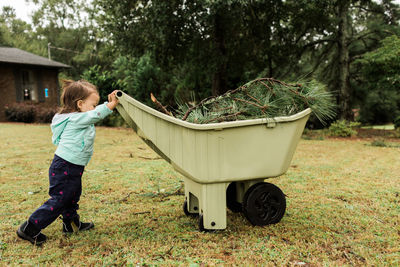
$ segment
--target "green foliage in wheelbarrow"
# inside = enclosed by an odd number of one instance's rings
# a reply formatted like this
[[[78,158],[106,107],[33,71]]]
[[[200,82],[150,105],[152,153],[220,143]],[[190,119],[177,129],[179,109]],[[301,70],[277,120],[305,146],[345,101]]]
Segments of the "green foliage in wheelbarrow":
[[[331,93],[326,91],[323,85],[315,81],[299,84],[290,84],[271,78],[262,78],[251,81],[234,90],[229,91],[222,95],[215,97],[209,97],[194,105],[184,104],[180,104],[177,117],[190,122],[202,124],[219,122],[261,118],[269,118],[292,115],[308,108],[312,110],[314,115],[324,124],[335,117],[335,113],[336,105]]]

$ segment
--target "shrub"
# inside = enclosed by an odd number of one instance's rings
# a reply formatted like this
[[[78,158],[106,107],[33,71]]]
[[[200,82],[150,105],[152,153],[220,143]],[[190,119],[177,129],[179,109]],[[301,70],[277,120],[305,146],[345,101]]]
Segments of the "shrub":
[[[353,128],[360,126],[360,123],[358,122],[351,122],[344,120],[339,120],[331,124],[331,126],[329,128],[329,135],[332,136],[345,137],[349,137],[357,134],[357,131]]]
[[[116,80],[111,72],[107,71],[102,71],[100,67],[101,66],[96,65],[96,66],[91,67],[84,72],[82,76],[82,78],[95,85],[97,88],[99,92],[100,98],[100,103],[104,103],[103,102],[108,100],[108,94],[115,90],[119,90],[122,89],[119,84],[117,80]]]
[[[32,104],[22,103],[18,103],[10,106],[6,106],[5,109],[5,114],[8,121],[29,123],[34,122],[35,116],[34,111],[34,107]]]
[[[41,107],[40,105],[31,103],[16,103],[5,107],[5,114],[8,121],[18,122],[31,123],[35,122],[46,123],[50,123],[54,115],[58,110],[54,107]]]
[[[113,64],[113,75],[115,76],[119,83],[129,95],[143,103],[151,106],[152,102],[150,99],[150,93],[153,93],[157,98],[157,99],[163,103],[169,103],[165,100],[168,96],[168,92],[165,87],[165,82],[162,70],[157,64],[155,58],[150,53],[146,53],[139,58],[135,58],[119,57]]]
[[[35,122],[42,123],[51,123],[52,119],[57,112],[58,109],[55,107],[37,107],[36,110],[35,118]]]

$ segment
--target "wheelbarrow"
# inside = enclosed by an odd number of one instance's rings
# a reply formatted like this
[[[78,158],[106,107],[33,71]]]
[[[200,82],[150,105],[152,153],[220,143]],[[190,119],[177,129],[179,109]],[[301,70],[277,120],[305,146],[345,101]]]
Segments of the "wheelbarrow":
[[[234,212],[242,212],[251,224],[262,226],[279,222],[285,213],[286,207],[285,195],[278,187],[270,183],[264,182],[265,179],[282,175],[287,171],[300,138],[311,112],[309,108],[291,116],[245,120],[205,124],[195,124],[178,119],[155,110],[118,90],[117,95],[119,102],[117,110],[130,127],[135,131],[142,140],[184,177],[185,198],[183,204],[183,210],[186,215],[199,215],[199,227],[201,231],[225,229],[227,224],[226,213],[228,208]]]

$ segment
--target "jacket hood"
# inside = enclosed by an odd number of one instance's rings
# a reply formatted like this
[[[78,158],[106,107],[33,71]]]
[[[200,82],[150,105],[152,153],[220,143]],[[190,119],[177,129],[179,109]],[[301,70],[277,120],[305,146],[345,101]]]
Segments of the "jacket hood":
[[[58,113],[52,118],[51,129],[53,134],[52,139],[53,144],[58,145],[60,141],[61,136],[69,120],[69,119],[73,113],[58,114]]]

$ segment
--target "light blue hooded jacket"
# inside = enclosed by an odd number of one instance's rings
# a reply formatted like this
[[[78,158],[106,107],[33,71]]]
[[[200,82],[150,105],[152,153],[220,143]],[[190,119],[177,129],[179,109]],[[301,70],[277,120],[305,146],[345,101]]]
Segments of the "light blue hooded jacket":
[[[51,129],[53,134],[52,139],[53,144],[58,145],[55,154],[65,160],[77,165],[86,166],[92,157],[93,151],[93,145],[95,137],[95,129],[94,124],[113,112],[105,105],[109,102],[105,102],[104,104],[99,105],[93,110],[85,112],[78,112],[62,114],[57,114],[52,118]]]

